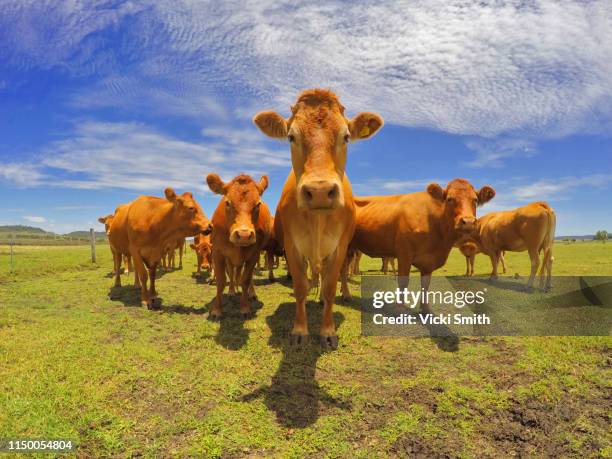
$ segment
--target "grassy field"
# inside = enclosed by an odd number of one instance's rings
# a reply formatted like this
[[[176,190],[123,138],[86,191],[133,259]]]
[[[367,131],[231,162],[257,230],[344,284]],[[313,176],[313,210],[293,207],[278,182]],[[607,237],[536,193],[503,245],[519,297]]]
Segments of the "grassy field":
[[[189,250],[184,269],[162,275],[157,287],[165,306],[158,312],[139,307],[139,295],[130,285],[114,292],[120,299],[109,300],[111,252],[101,244],[96,265],[89,261],[89,247],[15,247],[14,272],[9,271],[8,247],[0,247],[0,437],[71,438],[79,444],[79,456],[336,457],[480,457],[507,456],[612,457],[611,426],[612,337],[461,338],[458,347],[450,353],[431,338],[360,337],[360,312],[356,302],[336,306],[335,318],[341,345],[337,351],[323,354],[315,343],[298,351],[287,346],[295,308],[288,283],[269,284],[263,275],[255,278],[259,299],[256,317],[245,321],[239,317],[237,297],[225,300],[226,320],[216,324],[205,319],[215,287],[195,281],[195,255]],[[555,275],[612,275],[612,243],[555,244]],[[528,255],[508,253],[509,274],[528,274]],[[440,275],[459,275],[465,271],[463,258],[455,251]],[[317,333],[321,309],[313,295],[308,307],[311,332]],[[488,260],[479,255],[475,272],[483,276],[491,271]],[[362,271],[379,269],[379,260],[364,260]],[[357,278],[350,286],[356,296],[360,287]],[[134,280],[124,276],[124,286]]]

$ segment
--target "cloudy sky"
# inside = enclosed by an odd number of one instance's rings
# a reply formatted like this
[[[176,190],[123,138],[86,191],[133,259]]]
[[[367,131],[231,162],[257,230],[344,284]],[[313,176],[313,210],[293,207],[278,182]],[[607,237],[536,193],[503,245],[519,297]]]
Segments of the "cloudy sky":
[[[30,224],[58,232],[101,227],[95,219],[141,194],[161,195],[165,186],[194,191],[209,216],[217,201],[203,183],[206,173],[217,172],[227,179],[240,172],[271,175],[271,186],[263,197],[273,209],[290,166],[287,143],[267,140],[250,122],[258,110],[274,109],[285,115],[300,89],[327,87],[337,91],[350,116],[367,109],[382,114],[387,124],[373,140],[351,145],[347,171],[357,194],[393,194],[422,190],[430,180],[444,183],[456,177],[468,178],[477,186],[491,184],[499,195],[480,212],[506,209],[535,200],[548,200],[558,213],[558,234],[584,234],[605,228],[612,230],[610,203],[612,175],[612,1],[489,1],[415,0],[403,2],[326,2],[319,4],[259,0],[234,2],[48,0],[0,0],[0,211],[0,224]]]

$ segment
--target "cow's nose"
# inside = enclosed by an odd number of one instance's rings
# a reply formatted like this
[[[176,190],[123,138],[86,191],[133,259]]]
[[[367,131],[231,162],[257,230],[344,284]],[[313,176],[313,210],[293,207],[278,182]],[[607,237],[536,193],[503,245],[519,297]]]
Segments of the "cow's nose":
[[[237,244],[244,245],[249,245],[254,243],[256,238],[255,235],[255,231],[252,229],[238,229],[233,231],[232,236],[233,242]]]
[[[477,218],[469,216],[471,217],[462,217],[460,220],[460,225],[463,227],[473,227],[476,223],[476,219]]]
[[[207,235],[211,234],[213,228],[211,223],[208,223],[208,224],[200,234]]]
[[[339,193],[339,187],[337,183],[325,181],[315,181],[313,182],[305,183],[302,187],[302,196],[309,207],[313,209],[322,208],[331,208],[338,199]]]

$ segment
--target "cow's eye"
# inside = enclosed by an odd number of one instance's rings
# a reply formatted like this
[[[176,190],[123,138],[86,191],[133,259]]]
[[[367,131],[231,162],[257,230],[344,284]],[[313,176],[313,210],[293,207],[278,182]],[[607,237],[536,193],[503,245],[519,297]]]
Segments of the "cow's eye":
[[[447,197],[447,201],[448,203],[452,203],[454,202],[454,198],[452,197]]]
[[[256,211],[260,209],[261,204],[261,200],[260,202],[257,202],[254,207],[254,211],[255,209]]]
[[[232,207],[231,202],[228,200],[225,201],[226,207],[227,209],[228,207],[228,209]]]
[[[350,139],[350,133],[349,135],[348,133],[344,135],[344,143],[349,143]]]
[[[289,134],[287,137],[288,141],[291,143],[293,143],[295,140],[295,136],[293,134]]]

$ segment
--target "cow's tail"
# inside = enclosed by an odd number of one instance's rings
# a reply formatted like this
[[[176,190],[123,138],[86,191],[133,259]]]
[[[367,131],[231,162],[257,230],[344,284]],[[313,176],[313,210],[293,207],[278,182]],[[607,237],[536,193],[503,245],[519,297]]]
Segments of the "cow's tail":
[[[541,245],[540,250],[543,254],[542,264],[540,268],[540,274],[541,282],[543,282],[544,273],[547,268],[551,270],[551,265],[554,260],[552,251],[552,247],[554,242],[556,227],[556,215],[553,209],[545,202],[540,202],[539,205],[546,210],[547,220],[548,218],[546,231]]]

